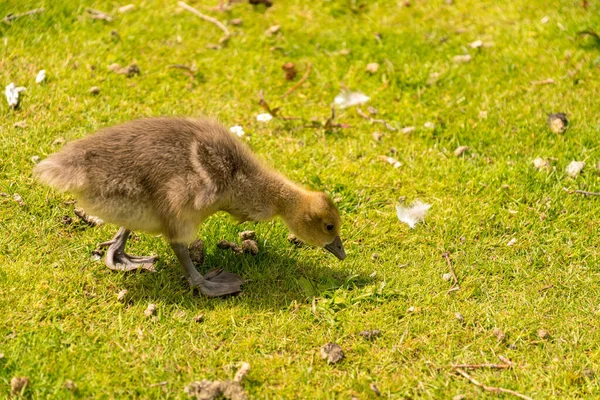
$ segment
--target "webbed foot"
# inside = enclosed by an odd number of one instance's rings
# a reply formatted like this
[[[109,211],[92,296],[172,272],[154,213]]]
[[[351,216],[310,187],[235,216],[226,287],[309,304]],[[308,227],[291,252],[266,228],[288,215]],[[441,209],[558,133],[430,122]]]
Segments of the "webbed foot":
[[[203,295],[210,297],[218,297],[237,294],[241,292],[241,287],[243,280],[238,275],[224,271],[223,269],[213,269],[207,273],[200,279],[188,279],[191,288],[198,288]]]
[[[105,258],[105,264],[109,269],[117,271],[130,271],[142,269],[148,271],[155,272],[154,263],[157,257],[153,256],[149,257],[143,257],[128,255],[124,250],[130,231],[121,227],[115,236],[112,240],[100,244],[99,247],[108,247],[108,248]]]

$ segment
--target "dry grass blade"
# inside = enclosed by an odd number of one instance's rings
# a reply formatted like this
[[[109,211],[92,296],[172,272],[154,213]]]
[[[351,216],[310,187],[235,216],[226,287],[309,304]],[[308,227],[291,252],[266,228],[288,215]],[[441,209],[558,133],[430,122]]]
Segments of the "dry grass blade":
[[[459,282],[453,267],[450,261],[448,252],[442,253],[442,257],[445,258],[453,278],[454,282],[453,286],[451,288],[448,292],[449,293],[460,289]]]
[[[356,109],[359,116],[360,116],[368,120],[373,123],[379,123],[384,124],[384,125],[388,130],[392,131],[396,131],[397,129],[392,126],[386,121],[382,119],[376,119],[366,114],[358,107]]]
[[[214,18],[201,13],[201,12],[182,1],[178,1],[177,4],[184,9],[192,13],[202,19],[215,25],[221,29],[225,34],[219,41],[219,43],[224,44],[230,39],[231,35],[229,31],[225,25],[218,20]]]
[[[308,63],[306,72],[305,73],[299,81],[285,93],[282,96],[283,99],[293,92],[304,83],[307,79],[310,73],[312,68],[312,64]]]
[[[481,388],[486,391],[494,393],[504,393],[508,394],[527,400],[532,400],[532,398],[512,390],[503,388],[501,387],[497,387],[487,386],[481,383],[461,369],[459,368],[454,368],[458,373],[467,379],[473,384]]]
[[[9,23],[17,19],[22,17],[41,13],[45,12],[45,8],[41,8],[33,9],[23,13],[19,14],[9,14],[5,16],[4,21],[5,23]]]
[[[453,364],[451,368],[458,369],[456,368],[465,369],[507,369],[512,368],[512,365],[507,363],[503,364],[487,363],[483,363],[485,364]]]

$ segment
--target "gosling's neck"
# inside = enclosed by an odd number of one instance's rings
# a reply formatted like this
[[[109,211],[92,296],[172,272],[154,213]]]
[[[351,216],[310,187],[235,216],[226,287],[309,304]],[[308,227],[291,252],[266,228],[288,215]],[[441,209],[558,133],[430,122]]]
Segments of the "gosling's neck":
[[[277,216],[281,216],[285,221],[291,216],[301,203],[306,194],[305,190],[278,173],[268,170],[264,170],[259,173],[244,176],[243,179],[237,181],[234,187],[232,187],[232,194],[229,204],[223,209],[241,222],[246,221],[262,221],[269,220]]]

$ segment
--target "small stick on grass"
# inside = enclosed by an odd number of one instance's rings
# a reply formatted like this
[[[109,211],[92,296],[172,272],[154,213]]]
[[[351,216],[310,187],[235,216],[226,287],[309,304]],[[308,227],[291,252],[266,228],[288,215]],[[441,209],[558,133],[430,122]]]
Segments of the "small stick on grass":
[[[305,73],[299,81],[285,93],[282,95],[282,99],[286,97],[293,92],[304,83],[307,79],[310,73],[312,68],[312,64],[308,62],[307,67],[307,69]]]
[[[190,79],[190,81],[188,87],[190,89],[192,89],[195,76],[195,71],[197,70],[193,67],[190,67],[186,65],[180,64],[175,64],[171,65],[168,65],[167,68],[172,69],[180,69],[186,72]]]
[[[41,13],[45,12],[45,8],[41,8],[33,9],[20,14],[9,14],[5,16],[4,21],[7,24],[17,19],[22,17]]]
[[[363,112],[360,108],[361,107],[356,107],[356,108],[358,115],[368,120],[373,123],[379,123],[384,124],[384,125],[388,130],[393,131],[397,131],[397,129],[392,126],[386,121],[382,119],[375,119],[369,116]]]
[[[528,400],[532,400],[532,398],[512,390],[503,388],[501,387],[497,387],[487,386],[481,383],[472,377],[460,368],[454,368],[458,373],[467,379],[473,384],[481,388],[485,391],[496,393],[504,393],[509,394],[522,399]]]
[[[480,369],[484,368],[495,369],[507,369],[512,367],[512,365],[508,364],[495,364],[491,363],[493,364],[458,364],[452,365],[452,368],[457,369]]]
[[[538,292],[542,292],[550,289],[554,287],[554,285],[552,284],[545,286],[539,289]]]
[[[224,44],[230,39],[231,35],[229,31],[225,25],[218,20],[214,18],[201,13],[201,12],[182,1],[178,1],[177,4],[181,7],[197,16],[202,19],[215,25],[221,29],[225,34],[219,41],[219,43]]]
[[[453,278],[454,282],[453,286],[451,288],[448,292],[449,293],[460,289],[459,282],[453,267],[450,261],[448,252],[442,253],[442,257],[445,258]]]
[[[582,194],[586,196],[600,196],[600,192],[593,192],[581,190],[570,190],[566,188],[564,188],[564,190],[571,194],[575,193],[580,194]]]

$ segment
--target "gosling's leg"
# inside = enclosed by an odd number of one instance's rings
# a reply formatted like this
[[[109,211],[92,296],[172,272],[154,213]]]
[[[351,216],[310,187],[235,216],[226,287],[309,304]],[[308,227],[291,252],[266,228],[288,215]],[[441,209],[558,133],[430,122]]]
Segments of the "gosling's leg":
[[[217,297],[235,294],[241,292],[242,279],[237,275],[220,270],[215,270],[209,271],[204,277],[195,269],[188,252],[187,245],[180,243],[171,243],[172,248],[183,268],[184,274],[191,288],[198,288],[202,294],[211,297]]]
[[[122,271],[129,271],[142,269],[155,272],[154,264],[156,257],[141,257],[129,255],[125,253],[125,247],[131,231],[123,227],[122,226],[112,240],[99,244],[100,247],[108,247],[108,248],[105,258],[105,263],[111,270]]]

